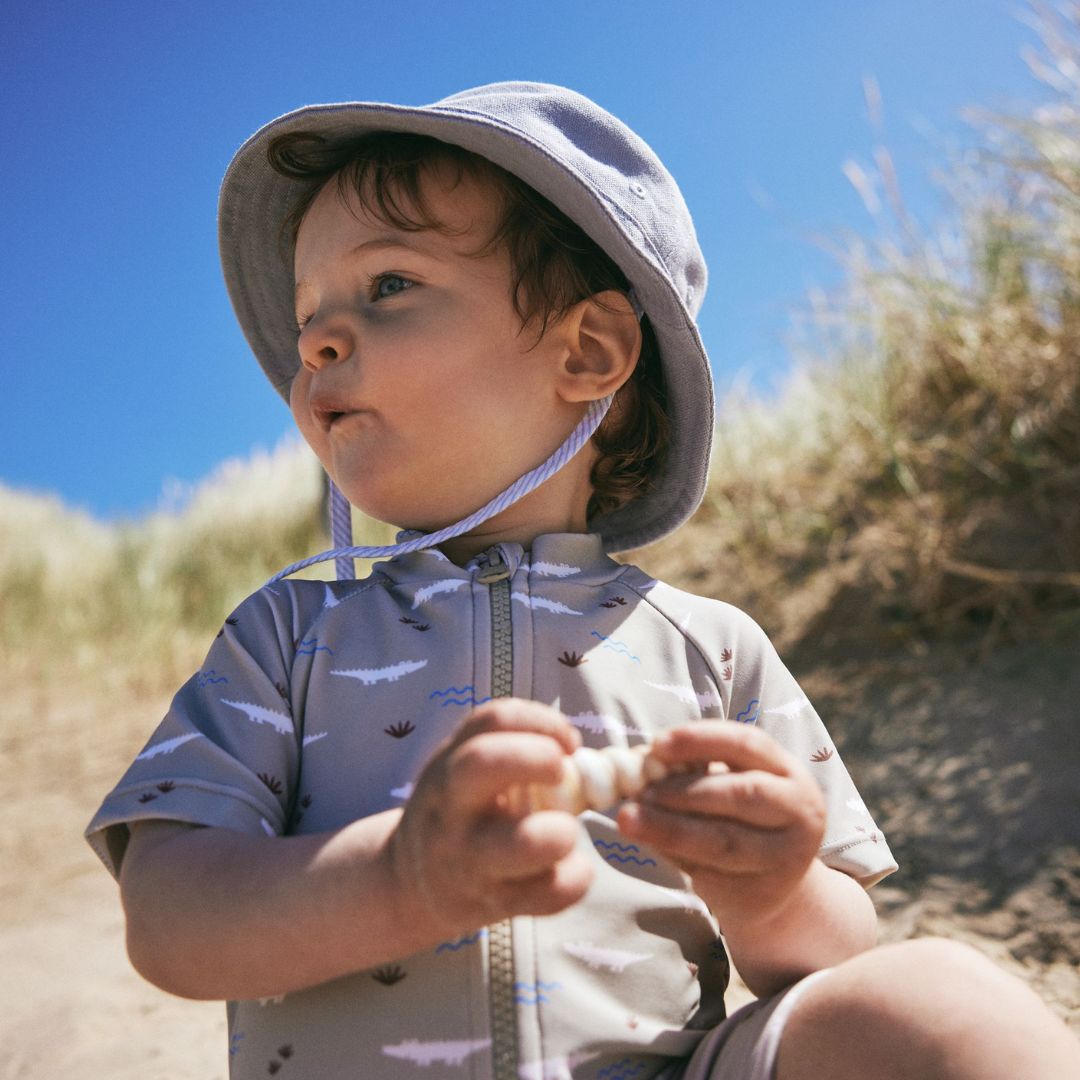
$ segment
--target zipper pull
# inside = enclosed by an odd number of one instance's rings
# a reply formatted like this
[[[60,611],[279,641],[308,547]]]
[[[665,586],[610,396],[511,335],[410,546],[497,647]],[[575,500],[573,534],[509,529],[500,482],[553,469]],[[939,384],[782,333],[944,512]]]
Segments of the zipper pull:
[[[511,574],[511,569],[505,560],[500,547],[495,547],[481,556],[482,566],[477,575],[477,579],[480,583],[491,584],[509,578]]]

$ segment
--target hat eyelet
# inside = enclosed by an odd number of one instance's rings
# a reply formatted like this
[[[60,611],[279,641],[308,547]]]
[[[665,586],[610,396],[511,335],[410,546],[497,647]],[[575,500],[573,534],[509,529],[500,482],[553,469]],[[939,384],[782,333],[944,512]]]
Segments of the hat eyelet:
[[[646,199],[646,190],[643,184],[637,181],[632,181],[629,186],[631,193],[641,199]]]

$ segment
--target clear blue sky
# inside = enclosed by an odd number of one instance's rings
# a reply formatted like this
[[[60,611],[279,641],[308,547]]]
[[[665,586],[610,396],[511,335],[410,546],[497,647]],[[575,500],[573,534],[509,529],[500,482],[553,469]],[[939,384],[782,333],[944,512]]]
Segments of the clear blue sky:
[[[629,0],[549,0],[545,3],[321,0],[8,0],[0,59],[3,136],[0,175],[3,206],[4,392],[0,409],[0,483],[52,492],[103,517],[136,515],[155,506],[166,478],[196,481],[221,461],[276,442],[290,428],[287,410],[265,381],[233,320],[218,268],[214,223],[218,183],[234,149],[263,122],[300,104],[351,99],[425,103],[464,87],[501,79],[537,79],[575,87],[622,117],[654,146],[684,187],[712,273],[701,324],[720,388],[747,371],[762,388],[785,368],[788,315],[812,284],[833,281],[836,270],[809,237],[871,228],[871,220],[840,170],[848,157],[869,162],[876,142],[863,97],[863,76],[877,77],[885,105],[885,130],[909,203],[926,221],[938,213],[929,172],[944,161],[944,142],[972,138],[959,114],[964,105],[1002,106],[1043,96],[1019,55],[1035,34],[1019,20],[1023,0],[715,0],[660,4]]]

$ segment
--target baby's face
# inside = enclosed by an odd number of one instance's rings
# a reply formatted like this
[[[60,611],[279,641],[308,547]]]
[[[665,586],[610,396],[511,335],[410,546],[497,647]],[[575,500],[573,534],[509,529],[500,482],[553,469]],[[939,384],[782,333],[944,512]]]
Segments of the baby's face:
[[[495,228],[499,205],[483,183],[466,177],[454,186],[446,174],[434,170],[425,181],[424,198],[448,231],[397,229],[368,214],[353,193],[343,204],[333,181],[316,197],[299,230],[295,252],[296,306],[301,367],[290,392],[295,422],[333,479],[354,505],[379,520],[428,531],[451,523],[483,504],[557,448],[581,415],[557,397],[552,375],[563,354],[558,330],[549,329],[538,344],[533,328],[522,329],[511,300],[511,265],[502,247],[478,255]]]

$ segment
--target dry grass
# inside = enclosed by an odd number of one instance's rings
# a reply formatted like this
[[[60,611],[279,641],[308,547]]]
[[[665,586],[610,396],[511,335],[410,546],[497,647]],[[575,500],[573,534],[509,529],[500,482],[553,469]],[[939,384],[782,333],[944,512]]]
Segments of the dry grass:
[[[284,566],[330,545],[324,521],[324,475],[315,457],[299,439],[287,439],[271,452],[256,450],[248,459],[227,461],[191,490],[173,492],[163,508],[141,520],[108,525],[68,507],[55,497],[0,487],[0,673],[49,686],[72,676],[97,677],[100,687],[153,696],[183,680],[204,653],[210,638],[233,607]],[[394,529],[356,514],[353,521],[358,543],[381,544],[392,542]],[[332,564],[321,564],[300,573],[307,577],[333,577]]]
[[[322,543],[320,471],[311,453],[291,440],[270,453],[256,452],[248,461],[228,461],[172,510],[163,509],[138,522],[106,526],[64,506],[55,498],[0,488],[0,642],[6,674],[48,681],[97,669],[107,685],[122,684],[151,693],[187,674],[212,632],[232,607],[277,569]]]
[[[888,152],[879,147],[877,173],[848,169],[879,225],[873,239],[852,238],[842,251],[844,282],[834,293],[814,295],[797,323],[794,373],[776,401],[735,392],[722,404],[713,480],[703,508],[684,534],[646,553],[650,569],[688,576],[695,588],[731,598],[755,611],[786,645],[825,633],[909,638],[986,626],[996,635],[1075,615],[1080,583],[1080,6],[1059,14],[1042,12],[1037,21],[1045,48],[1028,60],[1050,88],[1052,100],[1022,118],[979,117],[982,147],[949,164],[952,215],[933,232],[919,232],[900,200]]]

